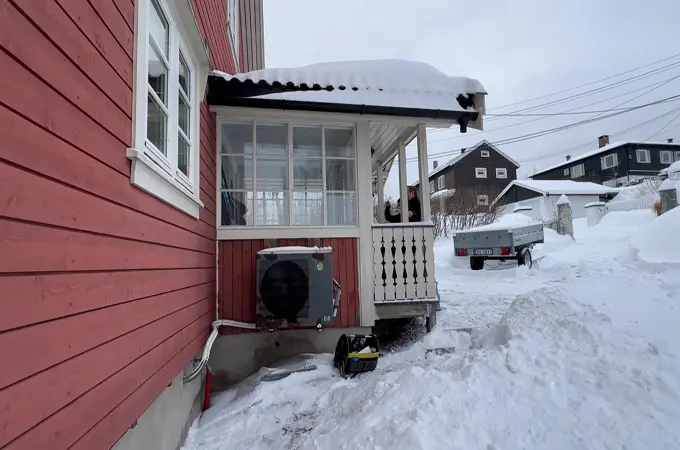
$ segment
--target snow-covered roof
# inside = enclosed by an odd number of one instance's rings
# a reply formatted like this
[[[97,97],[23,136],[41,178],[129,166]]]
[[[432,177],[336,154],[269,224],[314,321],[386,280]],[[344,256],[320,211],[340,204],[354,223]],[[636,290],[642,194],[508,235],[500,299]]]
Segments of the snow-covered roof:
[[[456,190],[454,189],[444,189],[442,190],[436,191],[432,193],[431,193],[430,197],[434,199],[445,197],[448,197],[454,195]]]
[[[500,199],[514,186],[522,187],[539,193],[543,195],[603,195],[617,193],[618,189],[605,186],[590,182],[579,182],[568,180],[513,180],[497,197],[494,201],[494,203]]]
[[[445,163],[446,164],[441,165],[429,172],[428,177],[429,178],[437,174],[445,169],[450,167],[454,165],[462,159],[469,154],[473,152],[483,145],[486,145],[498,153],[517,167],[519,168],[520,164],[516,161],[503,152],[497,147],[485,139],[484,139],[473,146],[467,149],[463,152]]]
[[[258,94],[248,96],[261,99],[323,103],[344,104],[448,111],[475,112],[471,105],[461,106],[458,99],[461,95],[466,98],[476,94],[486,94],[486,90],[479,81],[474,78],[450,76],[425,63],[395,59],[380,60],[350,61],[320,63],[297,68],[266,69],[233,75],[214,70],[213,75],[219,76],[227,81],[274,89],[274,92],[263,91]]]
[[[570,159],[540,170],[529,176],[532,177],[558,168],[573,164],[575,162],[597,155],[608,152],[625,145],[663,145],[676,147],[680,147],[678,144],[671,144],[667,142],[648,142],[620,141],[618,142],[610,143],[600,148],[586,152]]]

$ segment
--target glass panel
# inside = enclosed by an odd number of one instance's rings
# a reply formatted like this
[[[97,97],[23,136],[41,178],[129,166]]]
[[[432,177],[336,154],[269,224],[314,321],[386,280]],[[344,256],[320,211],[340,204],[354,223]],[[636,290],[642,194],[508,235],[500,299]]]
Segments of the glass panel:
[[[167,104],[167,78],[168,72],[164,63],[152,45],[149,45],[148,76],[148,83],[158,96],[165,106]]]
[[[292,215],[293,225],[297,225],[318,226],[323,225],[323,192],[319,191],[315,192],[301,191],[293,191],[293,213]]]
[[[353,225],[357,223],[356,216],[356,193],[352,192],[345,193],[331,193],[327,194],[327,225]]]
[[[147,139],[159,150],[165,155],[167,156],[166,145],[166,136],[167,118],[165,113],[153,97],[149,92],[148,97],[147,122]]]
[[[355,191],[355,160],[326,159],[326,189],[330,191]]]
[[[179,101],[179,116],[178,120],[179,126],[186,136],[190,138],[190,131],[189,126],[190,120],[189,116],[190,110],[189,106],[182,97],[180,94]]]
[[[276,159],[260,157],[257,157],[256,162],[256,190],[263,191],[282,191],[288,189],[288,180],[287,159]]]
[[[253,219],[252,208],[254,196],[252,192],[235,192],[223,191],[220,193],[221,201],[221,225],[225,226],[236,225],[253,225]]]
[[[189,178],[189,163],[190,145],[181,133],[178,133],[178,169],[185,175]]]
[[[293,189],[298,190],[308,190],[319,191],[323,190],[322,167],[322,159],[298,158],[293,159],[293,181],[294,179]]]
[[[257,147],[256,151],[258,155],[267,155],[283,157],[287,157],[288,127],[287,125],[281,125],[257,124],[256,128],[256,137]]]
[[[222,156],[222,160],[221,189],[244,190],[253,190],[253,168],[251,155],[243,156]]]
[[[355,157],[354,144],[354,137],[352,129],[325,129],[325,155],[328,157]]]
[[[321,127],[311,127],[295,126],[293,130],[293,157],[322,157],[322,131]]]
[[[156,0],[151,0],[151,6],[149,16],[149,28],[151,34],[163,53],[167,57],[168,53],[169,31],[168,23],[161,9]]]
[[[253,143],[252,142],[252,134],[253,130],[251,124],[225,124],[221,126],[221,153],[225,154],[252,154]]]
[[[288,214],[289,205],[288,200],[288,192],[265,191],[267,192],[257,191],[255,201],[255,225],[265,225],[269,226],[282,225],[289,225]]]
[[[180,52],[179,61],[179,84],[184,93],[191,99],[190,92],[190,81],[191,73],[187,63],[186,63],[185,59]]]

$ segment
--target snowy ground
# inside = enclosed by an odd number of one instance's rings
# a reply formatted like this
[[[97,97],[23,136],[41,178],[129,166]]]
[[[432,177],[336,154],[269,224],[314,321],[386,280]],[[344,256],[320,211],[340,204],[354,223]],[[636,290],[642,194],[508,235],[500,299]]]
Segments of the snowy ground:
[[[546,230],[548,240],[535,254],[543,257],[533,270],[514,266],[471,272],[465,259],[451,256],[452,242],[439,242],[436,248],[437,272],[443,307],[436,330],[404,351],[381,357],[377,371],[347,381],[338,377],[328,355],[313,356],[318,370],[295,374],[275,382],[257,383],[254,377],[215,399],[212,407],[191,430],[184,450],[269,449],[471,449],[494,450],[529,449],[680,449],[680,238],[667,239],[680,228],[680,207],[657,220],[647,211],[609,213],[597,227],[587,229],[581,220],[575,222],[575,242]],[[455,348],[455,352],[439,354],[425,350],[438,347]],[[471,334],[455,331],[464,327],[474,328]]]

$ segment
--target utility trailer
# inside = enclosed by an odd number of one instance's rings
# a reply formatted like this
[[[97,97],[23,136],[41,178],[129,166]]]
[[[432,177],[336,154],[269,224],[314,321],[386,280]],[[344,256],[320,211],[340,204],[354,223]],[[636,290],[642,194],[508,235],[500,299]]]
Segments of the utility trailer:
[[[544,243],[544,228],[542,223],[532,223],[532,224],[513,226],[503,226],[499,224],[491,224],[473,229],[455,232],[453,236],[454,240],[455,253],[457,257],[469,257],[471,270],[482,270],[486,260],[497,260],[501,262],[508,260],[516,260],[519,265],[525,265],[532,268],[532,259],[531,250],[535,244]]]

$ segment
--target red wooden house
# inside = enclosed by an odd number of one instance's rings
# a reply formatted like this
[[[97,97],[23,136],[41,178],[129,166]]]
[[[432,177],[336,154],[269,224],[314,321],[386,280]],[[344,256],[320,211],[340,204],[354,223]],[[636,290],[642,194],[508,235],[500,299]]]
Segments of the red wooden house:
[[[162,450],[177,448],[202,405],[207,362],[224,385],[292,353],[331,350],[339,333],[349,330],[368,331],[379,320],[418,316],[435,317],[435,276],[428,202],[422,202],[423,222],[393,223],[372,216],[374,194],[382,205],[383,180],[398,155],[400,191],[406,205],[406,144],[417,138],[421,198],[429,198],[426,127],[482,128],[485,90],[477,80],[446,75],[426,64],[392,60],[323,64],[297,69],[263,69],[262,0],[5,0],[0,3],[0,356],[0,448],[10,450],[115,449]],[[332,247],[334,277],[343,289],[338,312],[329,330],[289,329],[272,333],[256,329],[256,253],[268,247],[318,245]]]

